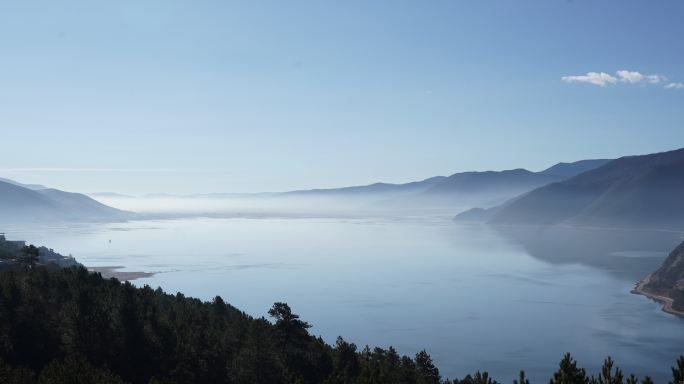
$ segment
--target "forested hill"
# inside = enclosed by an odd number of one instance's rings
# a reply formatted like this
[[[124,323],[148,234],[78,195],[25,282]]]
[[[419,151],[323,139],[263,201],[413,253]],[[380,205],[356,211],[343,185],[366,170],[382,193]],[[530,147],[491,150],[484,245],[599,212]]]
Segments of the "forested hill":
[[[293,313],[287,304],[276,302],[268,313],[275,322],[249,316],[216,297],[212,302],[204,302],[178,294],[174,296],[146,286],[141,288],[112,279],[106,279],[81,267],[60,268],[21,265],[0,273],[0,383],[251,383],[316,383],[339,384],[347,383],[488,384],[496,383],[485,373],[476,373],[456,381],[443,380],[428,354],[423,351],[413,357],[401,356],[392,348],[358,349],[355,345],[338,338],[334,347],[309,333],[310,325]],[[627,378],[607,360],[603,370],[597,377],[591,377],[566,354],[550,384],[638,383],[635,377]],[[684,373],[684,356],[673,370],[673,382],[681,383]],[[529,384],[522,374],[517,384]],[[646,378],[641,382],[648,384],[653,382]]]

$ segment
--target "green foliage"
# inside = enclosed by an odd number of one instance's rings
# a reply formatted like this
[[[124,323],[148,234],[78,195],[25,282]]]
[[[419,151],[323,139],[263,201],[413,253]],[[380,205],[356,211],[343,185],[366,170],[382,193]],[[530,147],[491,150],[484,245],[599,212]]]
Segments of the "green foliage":
[[[519,373],[519,378],[516,380],[514,380],[514,384],[530,384],[529,381],[526,377],[525,372],[521,370]],[[635,382],[634,384],[636,384]]]
[[[499,384],[489,376],[488,372],[482,372],[482,373],[478,371],[472,376],[469,375],[461,381],[460,380],[460,384]]]
[[[111,373],[107,370],[94,367],[85,359],[81,357],[69,357],[63,360],[54,360],[41,371],[38,381],[39,384],[89,384],[93,383],[106,384],[123,384],[124,382],[119,378]]]
[[[40,250],[33,245],[29,245],[21,248],[21,256],[18,260],[22,263],[28,265],[32,267],[38,262],[40,254]]]
[[[605,360],[600,374],[597,379],[592,378],[592,383],[601,384],[623,384],[623,375],[620,369],[616,368],[614,372],[613,370],[614,362],[610,356],[605,359]]]
[[[425,351],[420,351],[414,358],[399,355],[394,348],[364,348],[360,352],[356,345],[339,337],[333,346],[309,334],[310,324],[300,319],[286,303],[275,303],[268,313],[274,320],[273,324],[264,318],[252,318],[216,297],[210,302],[164,293],[161,289],[139,288],[76,267],[67,269],[19,266],[0,272],[0,383],[78,384],[83,383],[146,383],[161,384],[200,383],[405,384],[498,384],[487,372],[477,372],[460,380],[442,380],[438,369]],[[567,353],[549,384],[622,384],[624,376],[609,357],[598,377],[590,379]],[[673,384],[683,384],[684,356],[673,369]],[[513,384],[530,384],[523,371]],[[635,376],[628,376],[626,384],[639,384]],[[642,384],[654,384],[650,378],[645,377]]]
[[[552,379],[550,380],[549,384],[588,384],[589,382],[585,369],[577,367],[576,361],[572,358],[570,354],[566,353],[560,363],[559,368],[553,375]]]
[[[339,339],[334,347],[309,334],[310,324],[301,320],[286,303],[275,303],[268,313],[275,319],[273,324],[263,318],[253,318],[227,304],[219,297],[208,303],[178,294],[174,296],[146,286],[141,288],[77,268],[18,267],[0,273],[0,382],[5,383],[250,383],[438,383],[439,374],[429,355],[423,351],[413,359],[400,355],[392,348],[358,352],[356,346]]]
[[[669,383],[671,384],[684,384],[684,356],[680,356],[676,363],[676,367],[672,367],[672,371],[673,381]]]
[[[35,383],[35,376],[34,372],[30,369],[23,366],[19,366],[13,367],[7,364],[2,360],[0,360],[0,383],[7,383],[24,384]]]

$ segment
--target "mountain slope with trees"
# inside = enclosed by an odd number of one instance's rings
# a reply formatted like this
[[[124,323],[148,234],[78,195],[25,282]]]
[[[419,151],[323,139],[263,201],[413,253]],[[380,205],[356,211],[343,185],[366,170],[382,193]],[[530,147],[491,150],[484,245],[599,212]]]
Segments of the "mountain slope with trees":
[[[452,381],[444,379],[428,354],[424,350],[412,357],[402,356],[393,348],[361,348],[340,338],[332,346],[309,333],[310,324],[302,320],[284,303],[275,303],[268,312],[273,321],[251,317],[226,303],[218,296],[208,303],[179,294],[170,295],[146,286],[140,288],[92,273],[81,267],[64,268],[31,266],[19,266],[0,272],[0,382],[7,383],[268,383],[337,383],[493,384],[497,383],[484,371]],[[631,376],[623,380],[622,372],[608,359],[597,377],[590,376],[566,354],[550,382],[554,384],[637,384],[637,379]],[[673,369],[673,382],[680,383],[684,373],[684,357],[680,357]],[[518,384],[529,384],[522,371]],[[647,377],[641,382],[649,384],[653,382]]]

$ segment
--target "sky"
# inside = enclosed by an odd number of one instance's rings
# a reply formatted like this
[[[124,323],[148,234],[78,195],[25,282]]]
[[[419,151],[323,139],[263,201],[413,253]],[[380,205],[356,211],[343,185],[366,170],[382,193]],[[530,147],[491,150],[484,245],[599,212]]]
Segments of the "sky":
[[[183,193],[276,191],[366,184],[378,181],[405,182],[470,170],[543,169],[557,162],[648,153],[684,147],[684,1],[608,0],[485,0],[203,1],[0,1],[0,176],[80,192],[108,191],[137,194],[156,192]]]

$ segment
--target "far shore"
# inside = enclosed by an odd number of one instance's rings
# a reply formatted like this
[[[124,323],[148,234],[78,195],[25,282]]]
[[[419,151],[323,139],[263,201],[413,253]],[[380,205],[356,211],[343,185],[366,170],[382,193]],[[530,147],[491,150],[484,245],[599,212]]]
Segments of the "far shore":
[[[104,278],[115,278],[122,281],[130,281],[142,278],[147,278],[152,276],[156,273],[152,272],[132,271],[118,271],[121,269],[126,268],[122,266],[102,266],[98,267],[88,267],[88,271],[100,273]]]
[[[662,304],[662,310],[667,313],[675,315],[681,318],[684,318],[684,311],[680,311],[672,308],[672,305],[674,300],[666,296],[658,295],[648,292],[645,288],[646,284],[650,281],[651,275],[650,274],[644,278],[637,283],[635,287],[630,293],[636,294],[643,295],[656,302]]]

